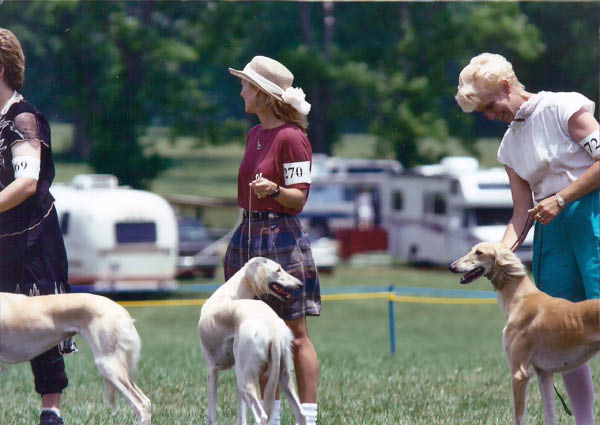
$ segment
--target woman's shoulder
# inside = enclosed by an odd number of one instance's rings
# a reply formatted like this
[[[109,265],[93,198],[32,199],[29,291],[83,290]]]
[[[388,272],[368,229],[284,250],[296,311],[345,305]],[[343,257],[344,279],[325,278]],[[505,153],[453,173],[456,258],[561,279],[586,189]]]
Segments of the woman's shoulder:
[[[11,105],[6,114],[9,119],[13,119],[17,116],[22,113],[32,113],[37,115],[39,113],[36,108],[25,99],[21,99]]]
[[[276,138],[281,140],[296,139],[302,139],[302,140],[306,139],[306,136],[302,130],[297,126],[293,124],[283,124],[279,129],[277,133]]]
[[[539,106],[546,107],[550,107],[563,105],[566,103],[587,103],[592,101],[582,94],[577,92],[545,92],[545,91],[538,94],[540,97]]]

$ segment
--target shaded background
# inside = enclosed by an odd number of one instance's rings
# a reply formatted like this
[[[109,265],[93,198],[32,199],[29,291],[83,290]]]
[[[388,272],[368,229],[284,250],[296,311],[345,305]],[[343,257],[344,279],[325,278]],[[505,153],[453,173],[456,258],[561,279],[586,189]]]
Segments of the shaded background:
[[[73,124],[73,142],[67,153],[70,159],[86,162],[95,172],[116,174],[122,183],[144,188],[173,164],[156,150],[151,140],[140,138],[150,126],[167,127],[169,139],[192,134],[200,144],[244,143],[244,133],[254,122],[244,113],[237,80],[228,74],[227,67],[241,68],[257,54],[278,58],[295,73],[295,85],[302,87],[312,105],[309,135],[314,152],[330,153],[343,134],[368,132],[377,139],[371,156],[399,159],[405,166],[434,162],[447,154],[447,140],[455,138],[472,154],[478,155],[474,142],[479,138],[502,133],[504,125],[461,112],[454,100],[458,74],[471,57],[486,50],[506,55],[528,90],[578,91],[598,102],[600,3],[473,3],[209,2],[126,2],[44,1],[6,1],[0,5],[0,25],[14,31],[21,41],[27,57],[25,95],[53,121]]]

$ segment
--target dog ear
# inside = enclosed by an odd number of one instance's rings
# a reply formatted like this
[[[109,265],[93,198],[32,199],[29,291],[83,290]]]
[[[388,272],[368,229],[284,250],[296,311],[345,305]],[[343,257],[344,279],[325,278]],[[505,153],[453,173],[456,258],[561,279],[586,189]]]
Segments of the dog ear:
[[[244,274],[243,279],[244,284],[248,286],[255,294],[259,295],[262,291],[259,290],[259,282],[265,279],[264,272],[264,267],[260,267],[265,264],[265,259],[261,257],[255,257],[250,260],[246,265],[246,269]]]

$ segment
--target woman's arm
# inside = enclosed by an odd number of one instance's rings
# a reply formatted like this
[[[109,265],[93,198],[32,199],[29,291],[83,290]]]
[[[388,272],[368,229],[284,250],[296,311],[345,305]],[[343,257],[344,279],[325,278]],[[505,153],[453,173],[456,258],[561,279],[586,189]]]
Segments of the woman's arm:
[[[22,176],[17,178],[0,192],[0,213],[11,209],[19,205],[31,196],[35,194],[37,187],[37,179]],[[19,156],[24,156],[33,157],[40,160],[41,156],[41,144],[39,140],[20,141],[14,144],[11,148],[13,158]]]
[[[287,208],[293,208],[291,209],[301,210],[306,202],[307,197],[306,190],[302,190],[295,188],[287,188],[279,186],[280,194],[274,199],[281,205]],[[250,187],[259,199],[267,196],[271,196],[277,189],[278,185],[276,183],[262,177],[259,179],[255,180],[250,183]]]
[[[508,248],[514,251],[520,246],[532,225],[534,221],[528,220],[530,211],[533,207],[533,199],[531,189],[529,183],[520,177],[512,168],[505,166],[506,171],[508,175],[513,203],[513,214],[508,224],[501,242]]]
[[[600,161],[597,157],[596,160],[583,175],[560,191],[558,193],[564,200],[566,204],[582,197],[600,186]],[[575,142],[579,142],[599,128],[599,125],[591,113],[582,108],[579,111],[572,115],[568,122],[568,127],[571,137]],[[551,222],[561,211],[556,196],[553,195],[539,202],[537,210],[545,224]]]

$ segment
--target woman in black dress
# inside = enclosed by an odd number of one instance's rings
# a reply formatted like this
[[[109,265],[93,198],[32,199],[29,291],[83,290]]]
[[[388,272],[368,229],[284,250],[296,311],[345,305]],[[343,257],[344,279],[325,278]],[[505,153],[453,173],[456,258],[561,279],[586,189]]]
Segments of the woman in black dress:
[[[19,41],[10,31],[0,28],[0,291],[35,296],[69,292],[70,288],[67,282],[67,262],[65,249],[52,195],[48,191],[55,174],[50,143],[50,128],[45,117],[30,104],[18,93],[24,82],[25,60]],[[42,406],[40,425],[59,425],[63,423],[60,413],[61,392],[68,384],[62,355],[77,351],[71,339],[31,360],[36,390],[41,396]]]

